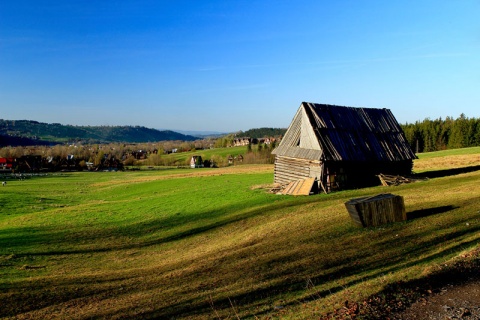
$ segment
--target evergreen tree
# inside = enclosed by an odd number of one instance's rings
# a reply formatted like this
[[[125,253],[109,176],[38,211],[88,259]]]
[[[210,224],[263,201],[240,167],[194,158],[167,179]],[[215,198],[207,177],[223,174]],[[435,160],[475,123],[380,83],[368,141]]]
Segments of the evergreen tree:
[[[427,118],[423,121],[418,121],[413,124],[406,124],[402,126],[406,138],[412,149],[416,152],[425,152],[441,150],[449,148],[460,148],[465,147],[480,146],[480,119],[472,118],[468,118],[462,113],[456,120],[451,117],[447,117],[444,121],[440,118],[433,121]]]

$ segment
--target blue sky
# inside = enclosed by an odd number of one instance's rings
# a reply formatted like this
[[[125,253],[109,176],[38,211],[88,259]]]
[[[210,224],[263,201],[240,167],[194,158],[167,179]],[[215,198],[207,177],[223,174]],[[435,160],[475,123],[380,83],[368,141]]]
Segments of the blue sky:
[[[261,127],[287,127],[302,101],[358,107],[390,108],[400,123],[464,114],[468,117],[480,117],[480,0],[446,1],[320,1],[284,0],[246,1],[175,1],[0,1],[0,118],[11,120],[23,119],[75,125],[139,125],[151,128],[229,132]]]

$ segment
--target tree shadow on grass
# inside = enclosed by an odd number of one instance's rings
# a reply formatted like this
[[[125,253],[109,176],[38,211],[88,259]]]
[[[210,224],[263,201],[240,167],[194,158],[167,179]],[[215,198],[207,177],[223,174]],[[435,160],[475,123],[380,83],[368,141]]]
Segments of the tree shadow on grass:
[[[224,316],[229,313],[232,318],[235,314],[234,305],[240,313],[244,308],[248,310],[261,309],[267,309],[253,314],[247,311],[250,315],[270,317],[276,313],[275,306],[270,303],[274,301],[282,300],[288,295],[293,294],[302,298],[284,301],[281,307],[285,308],[321,299],[361,283],[375,279],[389,273],[394,272],[420,264],[426,264],[440,257],[444,257],[462,248],[479,244],[479,239],[469,241],[463,241],[452,247],[419,259],[405,262],[403,258],[399,257],[385,261],[378,261],[373,264],[366,262],[355,264],[348,260],[341,260],[337,262],[340,267],[331,272],[326,272],[310,278],[305,277],[301,279],[292,273],[289,277],[282,277],[286,279],[274,285],[270,285],[245,292],[232,295],[226,298],[218,298],[212,297],[208,300],[183,302],[173,305],[158,308],[143,316],[148,315],[148,318],[167,318],[181,315],[186,317],[190,316],[210,314],[212,316],[217,312]],[[356,274],[359,270],[368,271],[365,276],[346,282],[341,285],[336,285],[321,291],[315,290],[315,285],[327,282],[337,283],[343,279]],[[425,248],[420,248],[414,253],[419,255],[438,243],[443,241],[443,237],[437,237]],[[455,237],[472,232],[478,232],[479,228],[465,232],[451,234]],[[310,295],[305,295],[307,291],[314,291]],[[313,287],[309,289],[309,282]],[[286,261],[290,257],[285,257]]]
[[[117,295],[136,294],[192,282],[191,290],[198,290],[197,297],[193,298],[178,296],[175,302],[163,304],[158,300],[158,306],[151,307],[150,311],[138,311],[120,308],[108,311],[105,317],[116,315],[126,318],[142,317],[147,318],[171,318],[214,314],[217,309],[222,315],[233,313],[232,304],[236,306],[242,314],[254,314],[258,310],[257,315],[274,313],[272,302],[294,295],[302,298],[289,300],[282,306],[292,306],[327,296],[363,282],[378,278],[385,274],[411,267],[417,264],[426,264],[440,258],[447,257],[462,248],[478,244],[479,239],[469,240],[466,236],[480,232],[480,227],[473,225],[466,229],[447,228],[443,233],[436,234],[438,230],[432,231],[434,236],[428,240],[415,243],[416,240],[424,238],[421,230],[410,236],[401,239],[394,236],[399,230],[392,228],[382,232],[382,237],[372,238],[371,233],[360,231],[354,232],[360,237],[359,241],[373,241],[365,252],[358,252],[324,264],[294,264],[289,268],[275,268],[293,262],[299,258],[295,251],[287,251],[277,256],[256,257],[256,264],[263,266],[252,270],[244,269],[235,271],[245,277],[258,277],[255,288],[239,290],[227,298],[221,292],[223,287],[218,288],[214,278],[204,286],[194,282],[210,273],[225,287],[235,281],[236,277],[221,272],[229,269],[228,262],[232,265],[245,258],[241,250],[229,250],[228,255],[220,260],[215,260],[217,252],[202,257],[204,261],[216,261],[214,264],[194,269],[185,269],[177,279],[168,279],[165,275],[160,282],[147,280],[156,280],[161,270],[152,270],[137,276],[124,274],[125,279],[106,276],[93,277],[85,280],[65,278],[62,284],[52,280],[34,294],[27,295],[26,292],[35,285],[28,282],[17,283],[17,291],[11,293],[11,301],[23,301],[23,310],[34,310],[39,307],[46,307],[75,299],[85,299],[85,303],[89,303],[90,299],[107,300]],[[228,206],[211,211],[200,213],[186,220],[180,216],[174,216],[136,223],[111,230],[105,230],[103,234],[77,234],[69,238],[67,247],[74,250],[45,250],[43,255],[88,253],[135,248],[181,240],[243,220],[277,211],[281,208],[305,205],[308,202],[282,202],[240,211],[238,205]],[[141,236],[146,227],[152,232],[159,232],[159,238],[131,243],[124,242],[115,247],[101,246],[90,249],[75,248],[75,242],[89,238],[94,242],[110,237],[114,231],[120,236],[124,235]],[[29,241],[47,241],[47,237],[54,237],[49,241],[58,241],[67,234],[69,230],[37,229],[37,238]],[[452,205],[413,211],[417,218],[445,212],[455,209]],[[331,283],[329,288],[316,291],[309,296],[305,295],[307,278],[311,280],[312,284]],[[167,231],[183,222],[196,222],[183,230],[162,235],[163,230]],[[329,228],[321,239],[334,239],[338,236],[336,228]],[[439,251],[435,249],[449,241],[458,242]],[[84,286],[89,281],[93,284],[103,281],[106,285],[96,288],[92,285]],[[346,251],[356,247],[356,243],[344,243]],[[63,294],[48,289],[54,287],[63,289]],[[181,270],[186,267],[180,264],[179,267],[171,266],[172,270]],[[388,255],[376,255],[376,252],[391,251]],[[38,299],[38,295],[44,295],[50,293],[43,301]],[[262,252],[260,243],[254,247],[257,252]],[[322,252],[311,252],[311,259]],[[6,315],[13,315],[18,311],[12,310]],[[225,212],[239,212],[232,215],[226,215]],[[259,275],[257,270],[268,270]],[[82,288],[80,292],[75,291],[78,285]],[[409,254],[410,259],[405,259],[404,254]],[[360,272],[365,275],[354,278]],[[403,247],[402,251],[391,249]],[[270,282],[271,277],[278,281]],[[341,282],[349,277],[348,282]]]
[[[242,221],[282,209],[304,205],[306,202],[285,202],[281,201],[267,206],[260,205],[251,209],[245,210],[244,204],[223,206],[217,209],[185,216],[179,214],[146,221],[141,221],[121,226],[114,225],[110,226],[106,225],[101,230],[95,230],[91,232],[77,232],[75,228],[60,229],[42,226],[13,228],[0,232],[0,248],[6,248],[18,256],[43,256],[73,254],[82,254],[106,252],[114,250],[122,250],[135,249],[177,241],[192,237]],[[129,242],[121,241],[116,244],[105,245],[104,239],[116,238],[121,239],[125,237],[135,240]],[[31,244],[41,244],[44,249],[34,252],[22,251],[22,248],[31,246]],[[86,250],[78,247],[77,243],[95,243]],[[159,235],[152,239],[146,240],[141,238],[149,234]],[[50,245],[59,248],[58,243],[62,243],[62,247],[69,249],[49,249]],[[184,225],[190,226],[182,230],[177,228]]]
[[[84,279],[76,278],[65,278],[63,283],[48,280],[43,286],[27,282],[17,283],[16,292],[12,292],[10,301],[17,309],[0,311],[1,315],[16,315],[19,310],[26,312],[37,310],[68,301],[83,301],[87,304],[92,301],[107,300],[118,295],[133,295],[190,282],[191,290],[198,290],[197,298],[178,296],[173,303],[164,304],[160,303],[153,307],[145,303],[132,309],[120,307],[102,315],[108,318],[118,314],[124,318],[164,318],[206,316],[212,316],[218,311],[223,318],[228,314],[234,315],[233,304],[241,314],[272,315],[275,311],[273,302],[282,299],[288,300],[281,307],[293,306],[325,297],[366,281],[378,278],[385,274],[411,267],[417,264],[426,264],[440,257],[445,257],[462,248],[478,244],[479,239],[467,240],[465,236],[480,232],[480,227],[474,226],[467,229],[458,230],[452,229],[445,234],[440,234],[429,240],[418,245],[413,243],[414,238],[422,237],[420,233],[404,239],[402,243],[411,244],[405,248],[410,256],[422,257],[418,259],[408,259],[393,252],[384,259],[367,259],[369,252],[361,252],[334,261],[330,266],[310,265],[305,270],[292,267],[275,271],[276,266],[294,261],[298,258],[293,251],[274,258],[275,262],[272,266],[272,257],[257,260],[258,264],[266,265],[271,270],[258,280],[258,284],[265,280],[266,284],[255,288],[242,290],[227,297],[218,290],[213,281],[205,287],[199,285],[197,278],[206,277],[198,274],[207,272],[207,269],[193,269],[183,272],[181,277],[170,279],[165,278],[160,282],[147,280],[156,280],[160,271],[156,269],[137,275],[121,275],[101,276]],[[373,243],[370,252],[382,251],[402,245],[396,237],[390,236],[381,241]],[[234,263],[242,258],[242,253],[232,249],[228,254],[228,258],[222,259],[223,263]],[[307,279],[314,285],[331,282],[332,286],[322,290],[310,289],[314,292],[308,296]],[[451,247],[447,247],[437,253],[432,250],[447,240],[458,239],[458,243]],[[220,278],[222,268],[229,268],[218,263],[212,274],[227,284],[235,279]],[[361,271],[364,275],[343,283],[342,280],[353,276]],[[252,270],[237,270],[247,277],[253,277]],[[264,212],[260,207],[248,214],[255,215]],[[216,252],[203,258],[207,261],[215,258]],[[279,280],[269,284],[267,280],[272,277]],[[285,298],[293,295],[302,298],[296,299]],[[31,286],[35,286],[35,291],[28,290]],[[96,287],[101,281],[106,285]],[[335,229],[329,231],[333,237]],[[55,292],[51,291],[51,287],[57,288]],[[13,301],[23,301],[21,305]],[[399,231],[391,229],[392,234]],[[37,299],[40,294],[43,298]]]
[[[71,234],[73,230],[63,230],[42,226],[31,228],[22,228],[10,229],[0,232],[0,247],[7,248],[12,251],[10,267],[20,266],[20,262],[25,258],[33,259],[37,256],[60,256],[74,254],[86,254],[133,249],[181,240],[234,223],[261,215],[267,215],[282,208],[299,206],[305,204],[293,201],[276,203],[266,206],[262,206],[229,215],[225,212],[235,212],[238,206],[226,206],[214,211],[199,213],[197,217],[192,217],[190,222],[200,222],[182,231],[162,235],[162,230],[167,231],[180,223],[183,218],[174,215],[170,217],[156,219],[152,221],[140,222],[111,230],[105,229],[101,232],[89,234],[81,233]],[[0,316],[11,316],[15,314],[37,310],[56,304],[77,299],[88,299],[94,296],[98,299],[106,299],[115,294],[113,290],[102,287],[85,286],[89,281],[96,286],[103,281],[117,287],[126,279],[107,276],[106,278],[94,276],[88,279],[67,278],[53,281],[48,280],[42,281],[43,285],[33,284],[26,281],[14,288],[4,284],[2,289],[10,290],[11,294],[9,300],[14,308],[0,310]],[[112,232],[118,236],[141,236],[144,232],[146,227],[152,232],[159,232],[159,237],[153,240],[139,241],[132,243],[123,242],[115,245],[104,245],[101,239],[112,237]],[[101,245],[86,249],[75,247],[75,243],[82,243],[87,240]],[[29,252],[21,249],[33,244],[46,248],[42,251]],[[64,241],[65,249],[49,249],[48,246]],[[61,287],[61,292],[57,293],[49,291],[50,287]],[[168,307],[164,307],[174,314],[180,309],[179,305],[172,309]],[[191,309],[191,304],[182,302],[186,312]],[[122,290],[121,295],[136,289],[132,286],[128,289]],[[39,295],[43,295],[43,299],[38,299]],[[157,275],[158,269],[152,274]]]

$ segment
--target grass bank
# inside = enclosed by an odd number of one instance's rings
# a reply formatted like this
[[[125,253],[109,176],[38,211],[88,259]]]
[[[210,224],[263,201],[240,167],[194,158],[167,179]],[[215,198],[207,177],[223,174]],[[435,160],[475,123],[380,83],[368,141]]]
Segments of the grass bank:
[[[0,192],[0,285],[1,317],[30,318],[194,318],[198,319],[257,318],[305,319],[319,316],[343,305],[346,300],[358,301],[392,283],[423,277],[450,259],[477,246],[480,240],[480,172],[476,171],[394,187],[378,187],[305,197],[280,196],[267,193],[263,187],[273,181],[273,165],[244,166],[216,169],[181,169],[146,172],[70,173],[10,182]],[[350,220],[343,204],[350,199],[389,191],[404,197],[409,220],[376,228],[358,228]],[[415,166],[427,170],[430,159],[462,155],[447,155],[416,160]],[[435,170],[450,168],[446,161],[435,165]],[[478,159],[478,153],[469,156]]]

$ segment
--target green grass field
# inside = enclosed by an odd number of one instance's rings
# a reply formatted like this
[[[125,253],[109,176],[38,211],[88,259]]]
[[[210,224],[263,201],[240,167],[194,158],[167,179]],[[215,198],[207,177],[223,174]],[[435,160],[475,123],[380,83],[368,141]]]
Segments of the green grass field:
[[[0,190],[0,317],[22,319],[43,318],[110,318],[214,319],[261,318],[304,319],[316,317],[343,305],[345,300],[359,301],[392,283],[424,277],[455,257],[478,246],[480,239],[480,171],[417,182],[396,187],[377,187],[304,197],[278,196],[265,191],[273,179],[273,165],[243,165],[218,169],[177,169],[153,171],[63,173],[17,181],[13,180]],[[358,228],[350,219],[343,204],[350,199],[385,192],[398,194],[404,197],[409,220],[376,228]],[[480,165],[478,150],[465,149],[464,153],[456,151],[420,156],[414,166],[426,172],[434,158],[434,170],[451,168],[453,158],[455,166]]]
[[[475,156],[480,154],[480,147],[471,147],[469,148],[453,149],[434,152],[429,152],[417,154],[418,158],[423,160],[433,158],[447,157],[456,156],[464,156],[471,155]]]

